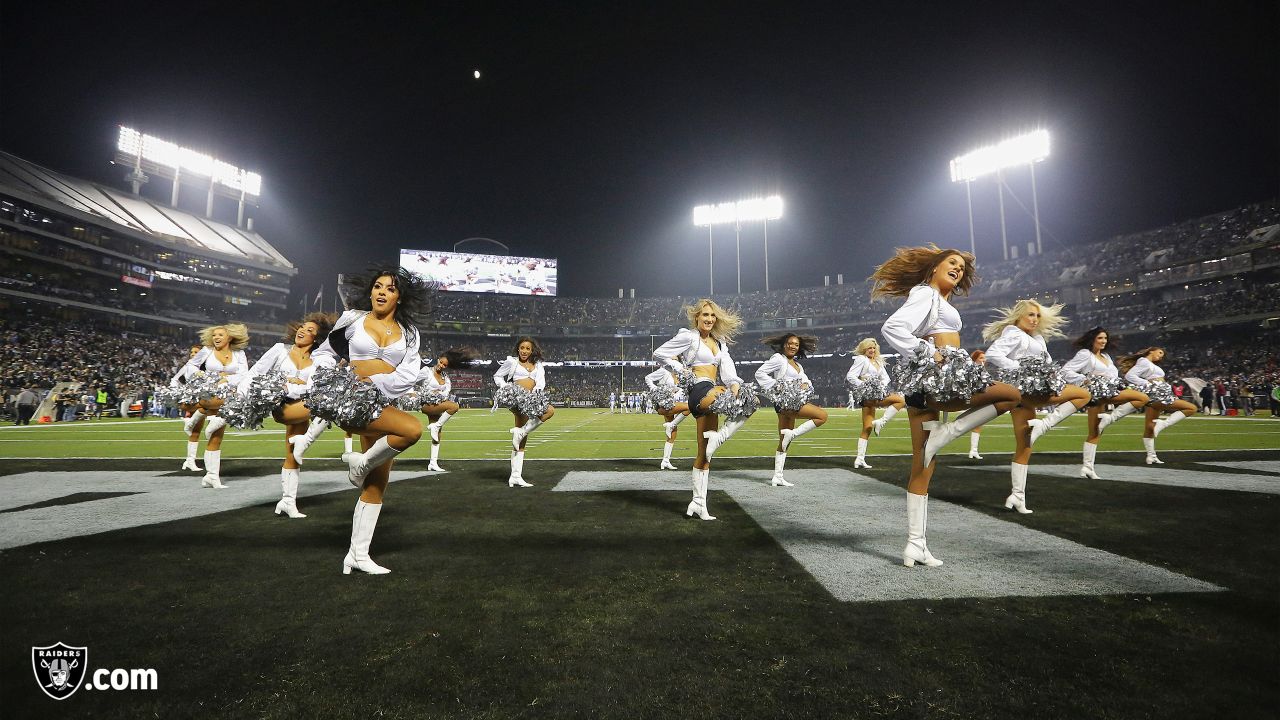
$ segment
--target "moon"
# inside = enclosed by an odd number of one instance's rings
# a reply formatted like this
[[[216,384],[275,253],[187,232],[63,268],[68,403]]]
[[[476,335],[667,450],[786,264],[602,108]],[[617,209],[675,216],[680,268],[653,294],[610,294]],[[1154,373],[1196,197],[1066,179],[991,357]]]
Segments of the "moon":
[[[473,71],[473,77],[477,80],[481,78],[481,72],[478,68]]]

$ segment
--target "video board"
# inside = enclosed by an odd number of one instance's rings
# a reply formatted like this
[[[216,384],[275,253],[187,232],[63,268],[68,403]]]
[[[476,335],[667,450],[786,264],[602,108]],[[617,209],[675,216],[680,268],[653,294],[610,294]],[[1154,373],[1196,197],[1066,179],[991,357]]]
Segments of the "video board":
[[[517,294],[525,295],[536,294],[554,296],[557,291],[557,259],[537,258],[406,249],[400,249],[400,266],[438,284],[442,290],[463,292]]]

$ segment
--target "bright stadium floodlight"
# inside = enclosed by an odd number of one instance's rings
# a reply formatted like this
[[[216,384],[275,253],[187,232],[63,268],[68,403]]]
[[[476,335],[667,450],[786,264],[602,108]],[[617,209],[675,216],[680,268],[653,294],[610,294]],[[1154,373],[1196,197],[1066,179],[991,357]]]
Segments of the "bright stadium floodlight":
[[[247,197],[260,197],[262,180],[260,174],[244,170],[205,154],[120,125],[117,144],[117,162],[132,163],[139,172],[144,169],[171,179],[174,184],[171,204],[177,205],[180,176],[188,175],[210,178],[210,193],[207,214],[211,214],[214,187],[222,188],[221,194],[240,200],[241,206],[240,217],[243,222],[243,205]]]
[[[1000,205],[1001,230],[1004,258],[1008,260],[1009,254],[1004,211],[1003,190],[1004,183],[1001,171],[1008,168],[1026,165],[1030,168],[1036,233],[1036,254],[1042,253],[1041,237],[1035,179],[1035,163],[1045,160],[1050,155],[1050,139],[1048,131],[1043,129],[1005,140],[995,145],[977,149],[950,161],[950,170],[952,182],[965,182],[968,204],[971,250],[976,256],[976,245],[974,233],[971,192],[971,182],[988,174],[996,174]]]
[[[696,227],[708,227],[711,282],[710,283],[711,293],[714,294],[713,251],[711,244],[712,226],[719,224],[734,224],[737,249],[737,291],[741,294],[740,239],[740,227],[742,223],[759,221],[764,223],[765,291],[769,290],[767,243],[767,221],[781,218],[783,213],[783,200],[778,194],[767,197],[746,199],[733,202],[696,206],[693,210],[693,220]]]

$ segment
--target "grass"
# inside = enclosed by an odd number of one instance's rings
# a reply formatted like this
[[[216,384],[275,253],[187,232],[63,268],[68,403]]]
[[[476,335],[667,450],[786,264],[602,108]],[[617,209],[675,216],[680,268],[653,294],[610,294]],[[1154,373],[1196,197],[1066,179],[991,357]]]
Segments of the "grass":
[[[338,569],[350,530],[352,496],[345,492],[306,498],[306,521],[277,519],[267,505],[1,551],[0,688],[5,717],[619,717],[1161,718],[1274,717],[1280,698],[1274,682],[1280,644],[1280,582],[1268,560],[1277,553],[1280,499],[1273,495],[1085,480],[1036,482],[1034,516],[1017,516],[998,506],[1008,487],[1004,475],[953,465],[938,474],[932,497],[1227,587],[1224,593],[979,599],[838,603],[711,480],[715,524],[683,519],[684,492],[550,493],[557,479],[570,470],[653,470],[662,435],[653,416],[613,416],[569,410],[536,432],[529,457],[583,457],[576,461],[543,460],[525,467],[538,486],[521,492],[506,489],[507,462],[482,460],[494,451],[505,458],[508,416],[468,411],[446,426],[444,459],[481,459],[392,486],[374,544],[374,558],[393,569],[391,576],[342,576]],[[0,476],[37,470],[174,470],[184,446],[174,423],[105,423],[0,431]],[[1221,459],[1275,460],[1280,475],[1280,451],[1229,451],[1228,447],[1276,448],[1280,422],[1190,418],[1159,438],[1166,468],[1208,471]],[[34,687],[28,649],[60,641],[90,647],[91,667],[156,667],[162,687],[156,692],[80,692],[58,704]],[[852,415],[837,411],[829,425],[797,441],[788,473],[833,466],[852,470]],[[281,440],[270,431],[228,439],[224,475],[274,474]],[[725,448],[726,454],[770,456],[772,412],[762,412]],[[1141,423],[1129,419],[1109,430],[1102,448],[1127,451],[1108,462],[1139,464]],[[909,458],[881,457],[867,476],[901,487]],[[1079,452],[1079,417],[1044,438],[1047,448]],[[895,421],[871,452],[906,452],[906,422]],[[1008,430],[997,423],[983,437],[983,452],[1011,451]],[[716,468],[765,468],[762,459],[718,457]],[[425,468],[425,443],[397,471],[409,473]],[[335,455],[342,437],[335,432],[314,449]],[[684,423],[677,454],[689,454],[692,424]]]

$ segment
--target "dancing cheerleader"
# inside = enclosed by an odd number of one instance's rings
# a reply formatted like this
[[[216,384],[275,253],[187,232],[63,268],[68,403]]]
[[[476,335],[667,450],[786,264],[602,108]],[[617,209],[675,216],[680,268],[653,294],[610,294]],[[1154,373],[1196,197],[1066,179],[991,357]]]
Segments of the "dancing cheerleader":
[[[1155,440],[1162,431],[1182,420],[1188,414],[1194,414],[1196,410],[1194,405],[1188,401],[1175,398],[1172,387],[1165,379],[1165,373],[1157,363],[1163,360],[1166,351],[1159,347],[1150,347],[1121,359],[1120,366],[1124,373],[1125,380],[1150,397],[1146,409],[1143,442],[1146,453],[1146,464],[1164,464],[1156,455]],[[1167,410],[1173,411],[1165,420],[1158,420],[1161,412]]]
[[[290,323],[285,342],[276,343],[252,366],[239,384],[236,396],[224,408],[224,414],[234,427],[257,428],[267,413],[285,427],[284,457],[281,472],[282,497],[273,510],[276,515],[284,514],[294,519],[307,517],[297,509],[297,493],[299,481],[299,465],[292,452],[291,438],[306,432],[312,417],[302,399],[311,387],[311,377],[315,369],[311,356],[319,338],[325,338],[333,327],[334,319],[332,315],[317,312],[308,315],[300,321]]]
[[[205,474],[201,482],[201,488],[226,489],[220,479],[220,450],[226,422],[220,415],[220,410],[227,398],[231,396],[248,368],[248,362],[244,350],[248,344],[249,336],[245,324],[234,323],[203,328],[200,333],[201,350],[193,356],[179,373],[187,378],[186,391],[199,397],[199,414],[206,419],[205,430],[207,441],[204,456]],[[189,441],[187,452],[191,452]]]
[[[763,339],[762,343],[776,351],[755,373],[756,385],[773,403],[778,418],[779,442],[775,452],[772,486],[793,487],[792,483],[785,480],[784,470],[788,447],[794,439],[824,424],[828,417],[826,411],[809,401],[814,395],[812,383],[798,361],[816,351],[817,337],[796,335],[788,333]],[[800,416],[806,420],[797,428],[794,421]]]
[[[871,469],[865,458],[870,435],[874,433],[878,437],[886,424],[904,407],[905,401],[901,395],[889,392],[890,378],[881,357],[878,342],[873,338],[865,338],[854,349],[854,360],[845,378],[850,395],[849,409],[857,411],[861,407],[862,424],[854,467]],[[875,419],[876,408],[886,408],[882,418]]]
[[[1023,514],[1033,513],[1026,506],[1025,494],[1028,465],[1034,443],[1046,432],[1076,412],[1090,401],[1090,393],[1082,387],[1064,382],[1047,349],[1045,338],[1063,337],[1060,327],[1066,320],[1061,316],[1062,304],[1044,306],[1033,299],[1021,299],[1010,308],[1001,309],[999,318],[983,327],[983,337],[991,344],[986,352],[986,364],[995,368],[997,376],[1017,388],[1022,400],[1011,410],[1015,439],[1015,452],[1011,466],[1011,493],[1005,501],[1005,507]],[[1053,409],[1043,420],[1035,418],[1035,408],[1052,404]]]
[[[677,433],[676,427],[691,413],[685,393],[677,384],[675,377],[669,369],[659,368],[645,377],[645,381],[650,390],[648,398],[654,409],[664,417],[663,427],[665,438],[664,449],[660,469],[669,470],[679,469],[671,463],[671,457]]]
[[[434,366],[422,368],[419,380],[415,387],[421,412],[429,417],[430,423],[427,427],[431,441],[431,458],[428,469],[434,471],[443,471],[438,462],[442,428],[459,410],[459,405],[450,399],[451,381],[446,370],[469,368],[475,358],[475,352],[468,348],[447,350],[438,357]]]
[[[495,397],[496,404],[509,408],[513,414],[514,426],[511,430],[512,438],[511,473],[508,481],[509,487],[533,487],[522,478],[527,436],[535,429],[555,415],[545,388],[545,376],[542,349],[532,337],[521,337],[517,343],[514,356],[508,356],[495,373],[494,379],[499,389]]]
[[[887,319],[881,329],[884,337],[902,356],[895,385],[905,397],[911,429],[913,456],[907,496],[908,542],[903,553],[903,564],[910,567],[919,562],[929,567],[943,564],[930,554],[926,542],[928,486],[934,470],[934,456],[947,443],[1007,411],[1021,399],[1017,389],[1005,383],[992,382],[982,363],[982,351],[975,352],[972,357],[960,348],[961,316],[948,301],[953,293],[966,294],[977,280],[973,256],[966,252],[932,246],[901,248],[872,274],[872,297],[906,297],[905,303]],[[938,423],[939,411],[966,410],[952,422]]]
[[[728,346],[742,322],[737,314],[725,310],[710,299],[702,299],[692,305],[684,307],[690,327],[682,329],[653,353],[654,359],[672,371],[686,389],[691,413],[696,419],[698,435],[698,449],[692,473],[693,498],[686,511],[687,516],[697,516],[703,520],[716,520],[708,511],[707,502],[710,462],[717,449],[742,426],[758,405],[751,387],[743,385],[728,351]],[[719,428],[718,414],[727,414],[724,428]]]
[[[1074,357],[1063,366],[1064,377],[1072,383],[1083,387],[1090,392],[1092,399],[1088,406],[1088,435],[1083,447],[1081,477],[1099,479],[1094,467],[1098,442],[1103,431],[1112,423],[1145,407],[1149,399],[1147,395],[1125,385],[1112,358],[1104,350],[1108,347],[1109,337],[1107,331],[1100,327],[1095,327],[1076,339],[1073,344],[1078,350]],[[1104,406],[1114,404],[1116,409],[1103,413]]]
[[[422,429],[419,419],[395,407],[396,400],[410,390],[418,378],[421,361],[419,354],[420,334],[416,327],[417,315],[427,300],[428,284],[402,268],[374,271],[363,285],[365,292],[351,303],[356,309],[345,311],[321,345],[311,355],[316,367],[312,377],[313,388],[305,401],[312,414],[325,419],[360,437],[362,452],[343,453],[350,482],[362,491],[354,510],[350,547],[343,561],[343,574],[356,570],[371,574],[383,574],[391,572],[370,559],[369,548],[382,507],[394,459],[421,439]],[[343,367],[337,367],[342,359],[349,363]]]
[[[196,460],[198,449],[200,433],[203,428],[204,415],[197,402],[180,402],[175,399],[175,403],[187,417],[183,424],[183,431],[188,437],[186,458],[181,469],[199,472],[203,472]],[[181,394],[181,388],[189,383],[187,363],[183,363],[169,383],[169,393],[157,392],[162,397],[175,397]],[[188,360],[192,359],[202,350],[202,345],[191,345]]]

